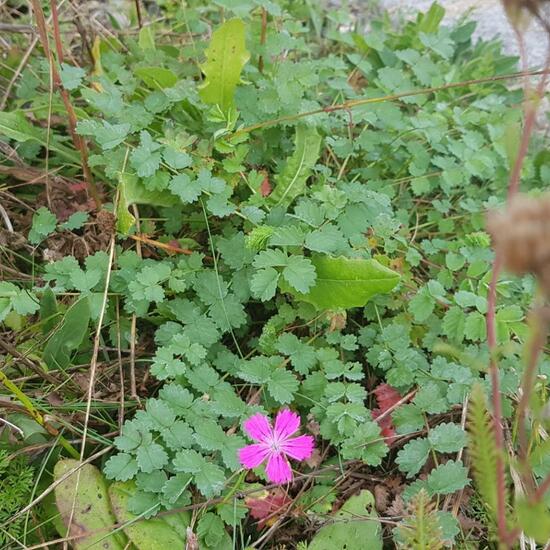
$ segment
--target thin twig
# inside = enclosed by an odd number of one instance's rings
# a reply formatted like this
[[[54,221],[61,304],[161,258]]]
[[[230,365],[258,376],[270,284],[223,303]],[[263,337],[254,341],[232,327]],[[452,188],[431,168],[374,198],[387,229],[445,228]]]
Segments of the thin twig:
[[[59,381],[54,377],[37,365],[27,357],[20,352],[14,347],[3,339],[0,339],[0,347],[11,356],[20,361],[28,368],[45,380],[51,383],[51,384],[58,385]]]
[[[110,281],[115,248],[115,233],[111,238],[109,256],[102,303],[97,323],[97,327],[94,339],[92,357],[90,363],[90,370],[86,406],[82,436],[82,441],[80,453],[80,461],[84,462],[85,449],[91,411],[91,406],[94,393],[96,370],[97,372],[98,357],[101,339],[101,331],[102,327],[108,300]],[[75,485],[74,497],[66,532],[70,533],[76,505],[76,500],[80,479],[80,474],[81,470],[78,470]]]
[[[257,123],[237,129],[230,137],[234,137],[270,126],[294,121],[324,113],[330,113],[344,110],[348,110],[360,106],[398,100],[408,97],[432,93],[455,88],[466,87],[479,84],[487,84],[511,79],[548,74],[548,69],[515,73],[450,83],[441,86],[419,89],[401,93],[388,95],[374,98],[368,98],[349,100],[342,103],[320,108],[313,110],[291,115],[287,115]]]

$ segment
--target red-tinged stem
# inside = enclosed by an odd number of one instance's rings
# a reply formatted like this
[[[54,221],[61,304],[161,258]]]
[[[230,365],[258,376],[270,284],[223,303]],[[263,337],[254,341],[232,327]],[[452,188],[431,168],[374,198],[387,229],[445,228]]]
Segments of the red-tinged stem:
[[[68,127],[75,148],[80,152],[81,164],[89,194],[95,202],[98,209],[101,205],[101,199],[93,178],[88,162],[88,151],[86,143],[84,139],[76,133],[77,117],[68,92],[63,86],[60,75],[50,48],[45,17],[39,0],[31,0],[39,34],[44,53],[50,64],[52,77],[54,85],[59,91],[68,116]],[[52,20],[54,27],[54,32],[56,51],[59,62],[63,60],[63,55],[56,1],[57,0],[51,0]]]
[[[497,525],[499,541],[507,546],[511,545],[513,533],[508,532],[506,521],[506,483],[504,458],[505,454],[504,433],[502,422],[502,406],[500,390],[499,370],[496,358],[497,345],[496,336],[496,289],[502,265],[501,258],[496,254],[493,263],[492,275],[489,287],[486,321],[487,329],[487,339],[490,356],[489,370],[492,388],[492,397],[493,417],[495,432],[495,442],[497,446]],[[530,140],[535,124],[537,107],[532,98],[525,97],[525,120],[517,156],[510,175],[507,200],[508,205],[519,191],[521,171],[527,153]],[[547,82],[547,72],[550,65],[550,54],[543,69],[541,79],[537,87],[536,94],[534,99],[541,98]],[[525,89],[527,97],[529,88],[526,83]],[[529,395],[522,397],[528,401]]]
[[[496,257],[493,266],[492,276],[489,287],[486,324],[487,328],[487,339],[490,357],[489,371],[492,389],[492,402],[494,431],[497,450],[496,462],[497,492],[497,524],[499,540],[504,542],[507,538],[506,509],[506,485],[504,455],[505,451],[504,434],[502,419],[502,406],[500,390],[499,370],[495,356],[497,344],[496,337],[496,288],[501,265],[500,259]]]

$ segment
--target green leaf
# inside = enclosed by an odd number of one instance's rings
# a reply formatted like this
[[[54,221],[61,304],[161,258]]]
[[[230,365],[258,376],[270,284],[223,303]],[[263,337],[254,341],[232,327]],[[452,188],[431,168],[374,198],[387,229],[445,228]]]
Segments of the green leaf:
[[[306,187],[306,182],[319,157],[321,141],[321,137],[317,132],[315,128],[299,124],[296,128],[294,153],[287,160],[283,169],[275,178],[275,186],[268,198],[269,204],[287,206],[292,203],[294,199],[304,192]]]
[[[417,438],[407,443],[398,453],[396,461],[401,471],[407,474],[407,478],[412,477],[418,473],[424,465],[429,455],[430,449],[430,444],[426,438]]]
[[[139,468],[142,472],[149,473],[162,468],[168,463],[168,456],[163,447],[158,444],[153,442],[148,444],[143,444],[138,448],[136,456]]]
[[[463,255],[452,252],[448,252],[445,258],[446,266],[452,271],[457,271],[461,269],[465,264],[465,259]]]
[[[280,404],[286,404],[291,402],[294,396],[294,394],[298,389],[299,383],[295,376],[290,372],[283,368],[276,368],[272,373],[270,378],[267,383],[267,388],[271,396]]]
[[[42,325],[42,333],[47,334],[55,327],[58,321],[57,312],[58,314],[56,296],[50,287],[46,287],[40,302],[40,318]],[[0,321],[2,317],[0,312]]]
[[[77,88],[81,85],[82,81],[86,74],[84,69],[63,63],[62,62],[60,73],[61,81],[64,88],[68,90],[72,90]]]
[[[540,502],[533,504],[525,500],[519,500],[516,506],[519,525],[524,533],[529,537],[533,538],[542,545],[546,544],[550,538],[550,513],[545,502]]]
[[[72,214],[61,226],[62,229],[73,231],[72,230],[80,229],[87,221],[90,215],[86,212],[77,211]]]
[[[195,440],[198,445],[207,451],[221,450],[223,448],[226,437],[225,433],[216,421],[206,420],[195,427],[197,432],[193,435]]]
[[[278,271],[271,267],[258,270],[252,277],[250,287],[253,294],[261,300],[264,301],[270,300],[276,294],[277,285],[280,275]]]
[[[153,175],[160,165],[161,159],[161,154],[158,150],[162,145],[154,141],[148,131],[142,131],[140,134],[140,145],[130,154],[130,163],[136,170],[139,177],[148,177]]]
[[[426,321],[434,311],[436,301],[425,286],[409,301],[408,309],[413,314],[415,321],[420,323]]]
[[[452,423],[441,423],[431,430],[428,436],[428,440],[433,448],[438,452],[447,453],[457,452],[465,446],[467,442],[467,437],[465,432],[460,425]]]
[[[205,82],[200,86],[199,93],[200,97],[205,103],[219,106],[223,112],[227,112],[234,104],[234,95],[236,86],[240,83],[240,76],[243,68],[250,56],[245,44],[245,26],[242,20],[234,18],[227,21],[213,33],[210,43],[205,52],[207,61],[200,67],[205,76]]]
[[[161,67],[139,67],[134,69],[134,73],[140,78],[141,78],[146,85],[153,89],[157,89],[161,90],[173,87],[178,82],[178,78],[171,70]]]
[[[77,126],[77,133],[81,135],[89,135],[94,137],[97,143],[101,146],[103,150],[108,150],[112,149],[123,142],[130,132],[131,125],[127,123],[116,124],[112,124],[107,121],[101,121],[101,124],[93,119],[80,121]]]
[[[122,481],[128,480],[134,477],[137,473],[139,468],[136,459],[131,455],[127,453],[119,453],[116,455],[111,456],[105,465],[104,470],[107,478]]]
[[[453,493],[463,488],[469,484],[468,471],[466,467],[459,461],[450,460],[444,464],[439,466],[433,470],[431,472],[427,479],[427,484],[430,494],[441,494],[443,495]]]
[[[127,539],[123,533],[115,530],[116,519],[110,507],[107,484],[102,474],[95,466],[89,464],[81,465],[78,460],[64,459],[56,464],[54,470],[54,478],[57,482],[70,472],[80,468],[79,476],[75,472],[55,487],[55,502],[63,523],[67,529],[71,520],[71,534],[76,534],[89,532],[93,534],[77,539],[72,543],[75,549],[80,550],[91,547],[104,548],[108,550],[123,550],[127,544]],[[76,484],[78,479],[78,488]]]
[[[113,511],[119,524],[124,525],[123,530],[137,550],[155,550],[161,548],[171,549],[184,548],[187,536],[186,530],[190,523],[190,516],[188,512],[180,512],[161,517],[147,519],[134,522],[137,516],[128,511],[128,500],[136,494],[136,488],[133,482],[120,483],[116,482],[109,487],[109,496]]]
[[[443,319],[443,331],[447,337],[454,341],[462,342],[464,336],[466,316],[462,309],[454,305],[453,307],[449,308]]]
[[[138,44],[141,49],[145,51],[150,50],[156,50],[155,41],[154,31],[152,25],[144,25],[140,30],[138,36]]]
[[[316,272],[311,260],[302,256],[293,255],[288,258],[287,264],[284,268],[282,274],[284,278],[291,286],[293,288],[302,293],[306,293],[311,288],[315,281],[316,277]]]
[[[178,471],[193,474],[195,483],[200,492],[206,497],[209,498],[220,493],[225,485],[225,476],[223,470],[214,464],[207,462],[200,454],[193,450],[183,450],[177,453],[173,461],[174,468]]]
[[[127,235],[135,222],[135,218],[127,209],[133,204],[147,204],[155,206],[168,207],[177,204],[177,198],[167,191],[151,191],[145,188],[142,184],[138,183],[138,178],[133,175],[126,173],[121,173],[119,181],[119,198],[116,209],[117,225],[117,230],[124,235]]]
[[[171,147],[165,147],[163,151],[163,157],[166,163],[171,167],[175,169],[181,169],[189,167],[192,163],[192,159],[188,154],[183,151],[177,150]]]
[[[311,261],[317,274],[315,284],[307,294],[292,292],[297,298],[312,304],[318,309],[345,309],[364,306],[373,296],[390,292],[399,282],[399,274],[385,267],[375,260],[351,259],[341,257],[335,258],[327,256],[318,255],[312,257]]]
[[[349,498],[334,516],[334,520],[321,528],[314,537],[308,546],[308,550],[332,550],[348,548],[355,549],[382,550],[383,546],[382,532],[380,524],[377,520],[373,495],[368,490],[362,490],[359,494]]]
[[[375,422],[370,421],[359,425],[351,437],[345,440],[342,446],[342,456],[347,459],[357,458],[369,466],[379,466],[386,455],[388,451],[388,447],[381,436],[379,425]]]
[[[197,534],[207,549],[208,548],[216,548],[227,535],[223,522],[217,514],[211,512],[207,512],[200,519],[197,526]],[[228,544],[232,544],[230,540]]]
[[[78,349],[88,334],[88,326],[90,319],[90,308],[88,298],[84,297],[74,303],[67,311],[60,326],[48,342],[43,352],[43,359],[50,369],[64,369],[68,367],[70,363],[70,355]]]
[[[42,207],[37,210],[33,216],[31,229],[28,236],[28,240],[33,244],[38,244],[49,235],[54,232],[57,224],[57,217],[45,207]]]

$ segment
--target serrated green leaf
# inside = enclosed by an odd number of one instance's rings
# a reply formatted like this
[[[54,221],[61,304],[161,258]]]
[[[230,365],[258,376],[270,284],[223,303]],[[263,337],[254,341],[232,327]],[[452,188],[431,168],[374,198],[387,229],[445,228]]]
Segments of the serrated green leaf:
[[[450,494],[463,488],[469,484],[468,471],[466,467],[459,461],[450,460],[431,471],[427,479],[427,485],[428,489],[431,494]]]
[[[142,445],[137,449],[136,458],[139,467],[142,472],[149,473],[162,468],[168,463],[168,456],[163,447],[158,444],[153,442],[146,445]]]
[[[334,521],[322,527],[308,545],[308,550],[334,550],[342,548],[363,548],[371,550],[382,550],[383,546],[382,531],[379,523],[376,519],[374,496],[368,490],[362,490],[359,494],[349,498],[335,515]]]
[[[298,389],[299,383],[295,376],[290,372],[283,368],[276,368],[272,373],[267,383],[267,388],[271,396],[280,404],[286,404],[291,402],[295,393]]]
[[[401,471],[407,474],[407,478],[412,477],[418,473],[424,465],[429,455],[430,449],[430,444],[426,438],[417,438],[407,443],[398,453],[396,461]]]
[[[60,73],[61,81],[64,88],[68,90],[72,90],[77,88],[81,85],[82,81],[86,74],[84,69],[63,63],[62,62]]]
[[[104,471],[108,479],[115,479],[119,481],[126,481],[133,478],[139,471],[137,460],[130,454],[126,453],[119,453],[116,455],[111,456],[105,465]]]
[[[316,278],[316,270],[310,259],[301,256],[293,255],[288,258],[287,263],[282,272],[283,277],[290,285],[294,289],[301,293],[307,293],[315,282]]]
[[[451,423],[442,423],[431,429],[428,436],[428,440],[433,448],[438,452],[449,453],[457,452],[465,446],[467,442],[467,437],[465,432],[460,425]]]
[[[28,240],[33,244],[38,244],[49,235],[54,232],[57,224],[57,217],[45,207],[40,207],[33,216],[31,229],[28,236]]]

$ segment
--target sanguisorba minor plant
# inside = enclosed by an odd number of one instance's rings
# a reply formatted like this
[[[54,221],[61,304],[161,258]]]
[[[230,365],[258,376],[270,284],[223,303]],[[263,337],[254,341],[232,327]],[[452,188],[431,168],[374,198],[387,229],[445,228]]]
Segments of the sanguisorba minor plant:
[[[56,498],[43,506],[42,518],[56,517],[55,528],[78,548],[107,542],[115,548],[156,546],[223,549],[279,542],[316,548],[382,548],[384,538],[403,548],[440,548],[497,540],[511,546],[523,533],[540,541],[550,536],[546,494],[545,382],[535,375],[545,330],[534,331],[531,362],[521,383],[523,350],[530,337],[524,314],[530,309],[535,286],[531,273],[546,283],[546,201],[509,202],[507,213],[490,218],[496,262],[485,227],[485,212],[504,204],[510,180],[535,197],[550,181],[550,157],[537,136],[528,151],[535,116],[528,102],[522,126],[522,90],[507,87],[518,75],[515,59],[503,55],[497,42],[472,41],[473,23],[442,27],[443,9],[436,5],[396,31],[388,17],[355,29],[346,11],[326,12],[307,1],[175,2],[162,2],[162,22],[140,10],[139,31],[107,17],[96,27],[93,17],[82,49],[60,23],[70,8],[33,1],[42,51],[23,63],[0,116],[3,231],[0,235],[0,317],[5,364],[0,379],[11,399],[32,418],[39,436],[56,442],[38,469],[37,489],[53,474]],[[47,540],[51,533],[39,521],[36,529],[17,531],[22,542]],[[42,493],[2,525],[3,529],[42,502]],[[511,480],[526,498],[511,501]],[[520,275],[498,278],[501,265]],[[550,364],[543,360],[539,375],[550,375]],[[470,408],[470,448],[465,423]],[[487,406],[491,386],[500,390]],[[25,448],[23,439],[5,445]]]

